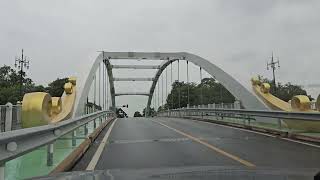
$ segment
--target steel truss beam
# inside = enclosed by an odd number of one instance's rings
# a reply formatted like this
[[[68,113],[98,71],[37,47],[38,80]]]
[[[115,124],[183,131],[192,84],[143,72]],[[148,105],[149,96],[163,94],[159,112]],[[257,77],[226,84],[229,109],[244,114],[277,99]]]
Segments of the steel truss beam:
[[[146,96],[150,96],[150,94],[149,93],[139,92],[128,92],[126,93],[116,93],[115,96],[119,96],[130,95],[137,95]]]
[[[113,81],[152,81],[155,79],[153,78],[113,78]]]
[[[161,67],[158,65],[112,65],[112,68],[117,69],[158,69]]]

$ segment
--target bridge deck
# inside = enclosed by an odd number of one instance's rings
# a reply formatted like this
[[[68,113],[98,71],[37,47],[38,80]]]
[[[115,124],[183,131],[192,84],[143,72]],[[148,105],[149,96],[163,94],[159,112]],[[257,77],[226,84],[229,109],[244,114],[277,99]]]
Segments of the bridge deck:
[[[256,167],[289,168],[319,168],[320,154],[320,148],[316,146],[311,146],[290,141],[273,136],[268,136],[238,129],[209,123],[187,120],[171,118],[129,118],[125,119],[118,119],[115,123],[107,142],[100,156],[95,152],[98,146],[98,143],[85,155],[75,167],[74,170],[85,170],[94,155],[98,155],[99,159],[95,167],[96,170],[132,168],[135,169],[146,168],[150,168],[192,166],[223,166]],[[100,142],[106,133],[107,129],[96,141]]]

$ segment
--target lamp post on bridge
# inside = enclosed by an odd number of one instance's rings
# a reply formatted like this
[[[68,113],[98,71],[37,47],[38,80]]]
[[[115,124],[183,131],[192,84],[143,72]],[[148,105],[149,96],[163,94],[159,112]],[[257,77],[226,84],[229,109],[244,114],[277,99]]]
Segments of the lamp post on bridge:
[[[17,69],[19,69],[20,77],[20,97],[22,101],[23,93],[23,74],[25,73],[23,67],[26,67],[24,68],[29,69],[29,66],[30,62],[31,61],[27,60],[26,56],[24,56],[23,52],[24,52],[22,48],[22,51],[21,58],[17,58],[16,56],[15,60],[15,64],[14,64]]]

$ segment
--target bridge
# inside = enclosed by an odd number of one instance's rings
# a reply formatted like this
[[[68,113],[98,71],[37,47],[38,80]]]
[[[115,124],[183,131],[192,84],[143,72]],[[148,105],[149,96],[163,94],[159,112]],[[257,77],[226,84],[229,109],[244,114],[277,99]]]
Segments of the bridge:
[[[0,179],[49,178],[53,179],[60,178],[142,179],[153,178],[167,179],[173,177],[184,179],[215,178],[219,177],[244,179],[261,177],[271,179],[286,177],[301,177],[297,179],[311,179],[319,172],[320,148],[319,142],[320,98],[318,98],[314,109],[307,97],[300,95],[293,97],[290,103],[282,101],[269,93],[270,85],[255,78],[251,80],[253,92],[248,90],[231,76],[208,60],[194,54],[183,52],[172,53],[150,52],[103,52],[95,59],[85,80],[72,76],[64,87],[65,92],[62,97],[52,97],[46,93],[40,92],[25,94],[21,105],[8,104],[0,107]],[[203,70],[227,89],[236,99],[235,103],[207,104],[190,104],[189,97],[185,107],[180,106],[181,94],[172,101],[179,101],[179,108],[167,107],[163,101],[168,95],[167,80],[171,86],[173,82],[172,73],[178,73],[177,82],[180,82],[180,66],[181,62],[186,63],[187,83],[189,83],[189,66],[193,65],[199,69],[201,81]],[[115,99],[120,96],[143,96],[148,98],[145,104],[145,117],[117,118],[115,112],[120,105]],[[152,83],[150,88],[143,92],[119,92],[115,85],[119,81],[134,83],[139,81]],[[154,77],[115,77],[114,69],[155,70]],[[112,64],[121,60],[140,61],[159,61],[158,65],[142,64]],[[159,109],[156,113],[152,114],[151,109]],[[177,69],[172,69],[175,62]]]

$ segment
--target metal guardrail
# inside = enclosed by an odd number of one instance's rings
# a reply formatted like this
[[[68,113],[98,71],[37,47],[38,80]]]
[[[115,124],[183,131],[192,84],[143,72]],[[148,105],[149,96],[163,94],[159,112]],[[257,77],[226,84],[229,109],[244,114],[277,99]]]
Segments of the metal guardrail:
[[[320,113],[306,112],[295,112],[275,111],[257,110],[235,109],[219,109],[199,108],[185,108],[181,109],[176,109],[159,112],[158,111],[157,116],[180,116],[191,115],[191,113],[198,113],[197,115],[201,116],[206,114],[211,115],[210,113],[215,113],[214,115],[224,114],[233,115],[253,116],[260,117],[264,117],[277,118],[295,120],[320,121]]]
[[[37,148],[51,143],[56,140],[60,137],[75,130],[76,129],[100,117],[106,116],[110,117],[115,115],[113,111],[100,111],[94,113],[88,114],[80,117],[74,118],[53,124],[17,130],[6,132],[0,133],[0,166],[6,162],[10,160],[20,156],[33,150]]]

